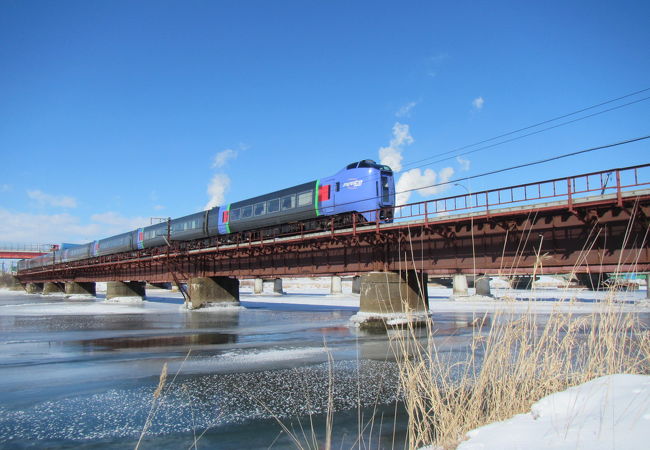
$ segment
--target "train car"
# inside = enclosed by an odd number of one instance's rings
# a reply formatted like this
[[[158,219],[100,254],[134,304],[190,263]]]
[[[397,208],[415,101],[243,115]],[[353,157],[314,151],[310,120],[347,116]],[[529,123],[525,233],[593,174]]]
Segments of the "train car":
[[[97,241],[96,248],[96,255],[100,256],[105,255],[130,251],[134,249],[134,235],[138,231],[129,231],[131,232],[124,233]]]
[[[62,252],[61,262],[69,262],[78,260],[82,259],[86,259],[92,256],[92,252],[94,243],[90,242],[92,243],[83,244],[65,248]]]
[[[168,233],[168,223],[166,221],[160,223],[141,228],[137,230],[136,241],[136,247],[139,249],[149,248],[159,246],[166,245],[167,241],[166,241]]]
[[[313,181],[231,204],[222,211],[218,228],[219,235],[311,219],[324,215],[335,215],[353,212],[361,212],[366,221],[392,221],[395,196],[393,173],[390,167],[378,164],[372,160],[364,160],[349,165],[334,176]]]
[[[203,211],[191,214],[180,218],[170,220],[170,233],[171,239],[180,241],[197,239],[207,237],[207,211]]]
[[[379,164],[372,160],[363,160],[356,163],[352,163],[332,177],[321,181],[321,190],[328,189],[331,193],[331,200],[323,204],[322,211],[328,215],[352,212],[362,212],[365,220],[369,222],[379,221],[386,222],[392,221],[395,202],[395,195],[394,178],[392,170],[389,166]],[[327,191],[319,194],[327,198]]]
[[[32,258],[19,261],[19,271],[22,264],[26,269],[30,269],[42,267],[54,264],[54,253],[52,252],[47,254]]]

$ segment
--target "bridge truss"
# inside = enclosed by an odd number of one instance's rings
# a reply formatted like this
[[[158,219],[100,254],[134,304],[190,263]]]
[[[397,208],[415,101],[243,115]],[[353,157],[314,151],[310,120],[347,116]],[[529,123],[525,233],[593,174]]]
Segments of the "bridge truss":
[[[650,252],[648,244],[650,222],[650,164],[646,164],[442,198],[396,207],[394,223],[363,223],[354,215],[350,224],[339,228],[333,220],[325,229],[310,230],[312,224],[304,221],[293,234],[282,234],[277,230],[257,230],[191,241],[174,241],[165,246],[65,263],[19,272],[21,282],[142,280],[156,282],[212,276],[257,277],[323,275],[414,269],[437,275],[460,273],[484,273],[504,275],[558,273],[650,272]]]

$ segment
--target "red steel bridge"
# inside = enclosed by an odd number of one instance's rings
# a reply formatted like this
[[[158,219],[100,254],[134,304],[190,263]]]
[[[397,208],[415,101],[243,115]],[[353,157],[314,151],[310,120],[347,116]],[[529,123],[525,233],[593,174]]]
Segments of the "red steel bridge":
[[[34,244],[12,243],[6,243],[0,242],[0,259],[28,259],[46,254],[58,248],[58,245],[46,244]]]
[[[650,218],[650,164],[641,165],[482,191],[410,204],[396,208],[394,223],[363,223],[354,216],[351,226],[313,230],[307,222],[300,224],[299,231],[289,235],[274,234],[271,230],[256,230],[185,242],[175,241],[166,246],[100,257],[18,272],[20,282],[71,281],[136,281],[162,282],[200,277],[232,276],[240,278],[346,274],[413,269],[435,275],[482,273],[504,275],[556,273],[650,272],[650,250],[648,245]]]

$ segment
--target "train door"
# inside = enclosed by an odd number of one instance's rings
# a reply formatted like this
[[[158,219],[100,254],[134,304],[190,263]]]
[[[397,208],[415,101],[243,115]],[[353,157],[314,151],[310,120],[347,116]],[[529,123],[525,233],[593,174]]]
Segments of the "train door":
[[[334,208],[336,204],[335,198],[336,198],[335,180],[331,177],[322,179],[317,182],[318,189],[317,192],[317,197],[318,215],[331,215],[335,213],[335,209]]]

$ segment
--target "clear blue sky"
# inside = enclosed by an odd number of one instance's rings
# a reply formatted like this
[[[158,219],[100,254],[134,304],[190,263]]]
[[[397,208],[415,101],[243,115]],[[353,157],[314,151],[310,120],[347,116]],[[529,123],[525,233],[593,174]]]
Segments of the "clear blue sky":
[[[650,87],[650,1],[443,2],[439,1],[46,1],[2,0],[0,8],[0,241],[83,242],[132,228],[152,217],[176,217],[203,209],[211,198],[207,190],[215,176],[213,193],[230,202],[333,174],[351,161],[367,158],[379,159],[379,149],[394,143],[405,164],[639,90]],[[456,176],[465,176],[576,150],[650,134],[650,100],[469,156],[469,171],[454,159],[427,167],[438,173],[449,166]],[[649,162],[650,145],[648,141],[472,182],[473,190]],[[395,140],[393,130],[402,130],[402,141]],[[224,193],[217,184],[230,180]],[[455,187],[444,194],[462,193]]]

